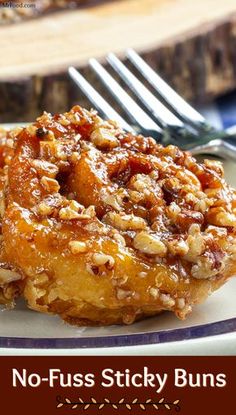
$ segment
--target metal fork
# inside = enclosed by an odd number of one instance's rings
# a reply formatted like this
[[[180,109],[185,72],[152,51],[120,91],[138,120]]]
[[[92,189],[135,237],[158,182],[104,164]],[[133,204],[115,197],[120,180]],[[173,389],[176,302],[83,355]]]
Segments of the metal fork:
[[[126,84],[135,95],[142,105],[141,107],[120,85],[102,65],[96,59],[90,59],[89,63],[99,78],[127,115],[131,122],[130,124],[116,111],[111,106],[74,67],[69,67],[69,75],[80,88],[100,113],[107,119],[111,119],[115,120],[127,131],[134,133],[140,133],[146,136],[150,135],[158,141],[165,145],[172,144],[177,145],[184,150],[189,150],[194,154],[210,154],[217,155],[223,158],[236,160],[236,141],[235,136],[223,131],[218,131],[208,124],[204,117],[192,107],[167,84],[134,50],[129,49],[126,54],[127,58],[153,88],[155,91],[155,95],[112,53],[108,55],[107,60],[113,69]]]

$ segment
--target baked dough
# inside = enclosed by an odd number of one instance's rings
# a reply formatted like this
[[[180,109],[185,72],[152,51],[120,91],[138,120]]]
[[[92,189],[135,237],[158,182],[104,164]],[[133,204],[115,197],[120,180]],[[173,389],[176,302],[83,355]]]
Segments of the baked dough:
[[[69,113],[53,116],[45,112],[33,125],[16,132],[14,140],[14,155],[8,166],[8,183],[5,191],[6,209],[3,218],[3,244],[7,262],[21,273],[23,294],[30,308],[45,313],[58,314],[69,323],[80,325],[130,324],[136,320],[168,310],[183,318],[191,311],[193,305],[202,302],[236,272],[235,237],[236,216],[236,192],[224,181],[222,163],[210,160],[198,164],[190,154],[173,146],[163,147],[152,139],[125,133],[113,122],[105,122],[93,111],[88,111],[76,105]]]
[[[5,207],[5,190],[7,186],[8,174],[7,175],[8,165],[11,160],[12,156],[14,152],[13,147],[13,140],[11,136],[18,132],[17,130],[10,132],[5,131],[4,129],[0,128],[0,303],[10,307],[14,305],[14,301],[20,294],[22,290],[23,284],[23,280],[21,272],[8,262],[5,254],[3,246],[2,223],[2,219],[4,215]]]

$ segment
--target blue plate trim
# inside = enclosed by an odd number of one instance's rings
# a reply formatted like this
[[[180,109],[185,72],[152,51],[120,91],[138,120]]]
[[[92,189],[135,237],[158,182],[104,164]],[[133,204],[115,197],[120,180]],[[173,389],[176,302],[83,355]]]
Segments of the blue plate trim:
[[[207,337],[229,333],[236,332],[236,318],[226,320],[202,325],[179,329],[167,330],[157,332],[123,335],[96,337],[63,338],[35,338],[13,337],[0,337],[0,348],[43,349],[64,349],[87,348],[121,347],[128,346],[160,344],[178,341],[183,341]]]

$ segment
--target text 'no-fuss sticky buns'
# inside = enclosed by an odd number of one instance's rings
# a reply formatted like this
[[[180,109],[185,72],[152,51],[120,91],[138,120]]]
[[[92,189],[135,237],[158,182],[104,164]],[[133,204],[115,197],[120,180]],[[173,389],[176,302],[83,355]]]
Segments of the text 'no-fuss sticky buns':
[[[146,316],[154,315],[164,310],[172,311],[182,319],[191,311],[193,305],[201,302],[236,272],[236,192],[224,181],[222,163],[210,160],[199,163],[189,154],[173,146],[163,147],[152,139],[123,132],[114,122],[103,121],[96,113],[77,106],[67,113],[53,116],[45,112],[33,125],[8,133],[2,146],[2,172],[3,181],[1,197],[2,233],[2,267],[4,276],[0,281],[2,303],[9,283],[13,297],[20,292],[27,301],[30,308],[41,312],[58,314],[65,320],[73,324],[87,325],[123,323],[129,324]]]

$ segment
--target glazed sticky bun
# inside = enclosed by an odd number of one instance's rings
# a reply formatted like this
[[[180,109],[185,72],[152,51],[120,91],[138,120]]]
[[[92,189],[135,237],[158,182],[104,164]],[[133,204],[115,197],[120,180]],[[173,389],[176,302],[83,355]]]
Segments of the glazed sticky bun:
[[[7,292],[9,283],[13,292],[22,293],[30,308],[41,312],[57,314],[70,323],[80,325],[130,324],[139,319],[159,313],[164,310],[172,311],[182,319],[191,311],[193,305],[201,302],[236,272],[236,192],[225,181],[221,162],[209,160],[199,163],[188,153],[173,146],[164,147],[150,138],[125,133],[113,122],[103,121],[95,111],[88,111],[76,105],[71,111],[61,115],[42,114],[34,124],[10,134],[11,148],[7,150],[3,161],[2,220],[2,271],[4,276],[0,281],[3,292]]]

